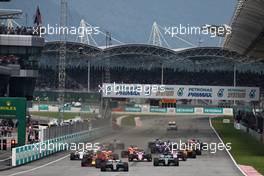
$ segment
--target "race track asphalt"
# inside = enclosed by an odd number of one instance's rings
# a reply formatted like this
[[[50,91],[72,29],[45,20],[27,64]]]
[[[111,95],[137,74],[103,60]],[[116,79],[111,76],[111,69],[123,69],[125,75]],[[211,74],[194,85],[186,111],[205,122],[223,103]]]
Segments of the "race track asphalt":
[[[215,154],[210,151],[203,151],[203,154],[195,159],[189,159],[186,161],[181,161],[179,167],[172,166],[170,167],[154,167],[152,162],[129,162],[129,173],[121,172],[109,172],[103,173],[98,169],[89,167],[89,168],[80,167],[80,161],[70,161],[68,154],[68,152],[62,152],[38,161],[6,171],[0,172],[0,176],[12,176],[16,175],[23,176],[124,176],[173,176],[177,175],[182,176],[233,176],[242,175],[232,161],[226,151],[217,151]],[[120,140],[125,143],[127,147],[132,144],[144,149],[147,149],[147,144],[148,142],[158,138],[163,139],[169,139],[172,141],[186,140],[189,138],[198,138],[207,143],[219,143],[219,140],[210,127],[208,117],[181,116],[173,117],[147,117],[142,119],[143,125],[141,128],[127,128],[109,135],[102,137],[94,142],[108,142],[114,139]],[[167,132],[166,127],[169,120],[176,120],[178,127],[178,131],[173,131]],[[116,152],[120,154],[120,150]]]

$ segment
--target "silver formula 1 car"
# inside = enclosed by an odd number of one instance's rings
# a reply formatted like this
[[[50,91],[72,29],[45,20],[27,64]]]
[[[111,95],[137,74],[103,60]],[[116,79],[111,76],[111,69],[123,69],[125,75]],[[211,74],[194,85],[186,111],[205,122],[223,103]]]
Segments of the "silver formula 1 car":
[[[106,162],[102,163],[101,164],[101,170],[102,172],[111,171],[120,171],[127,172],[129,171],[129,167],[127,162],[124,162],[120,160],[107,160]]]

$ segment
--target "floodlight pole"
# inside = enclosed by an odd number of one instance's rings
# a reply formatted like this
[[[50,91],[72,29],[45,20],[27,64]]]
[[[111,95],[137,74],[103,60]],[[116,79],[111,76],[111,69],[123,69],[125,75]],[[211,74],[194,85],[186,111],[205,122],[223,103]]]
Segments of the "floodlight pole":
[[[80,57],[86,56],[87,58],[87,62],[86,60],[87,66],[87,92],[90,92],[90,67],[91,67],[89,55],[88,56],[85,52],[84,54],[84,48],[82,47],[81,46],[78,50],[78,55],[79,53]]]
[[[236,65],[234,63],[233,70],[233,86],[236,87]]]
[[[67,48],[66,41],[66,35],[63,33],[61,33],[60,35],[60,39],[59,58],[59,71],[58,76],[59,86],[59,107],[60,105],[59,112],[59,121],[60,123],[63,122],[64,116],[64,101],[65,91],[66,73],[66,53]],[[62,27],[66,27],[67,25],[67,0],[60,0],[60,26]]]
[[[164,72],[163,63],[161,63],[161,85],[163,85],[164,81]]]
[[[90,59],[88,57],[87,64],[87,70],[88,68],[87,75],[87,91],[90,92],[90,67],[91,67],[90,63]]]
[[[236,87],[236,65],[234,62],[233,69],[233,86]],[[233,103],[234,107],[236,106],[236,102],[234,99]]]

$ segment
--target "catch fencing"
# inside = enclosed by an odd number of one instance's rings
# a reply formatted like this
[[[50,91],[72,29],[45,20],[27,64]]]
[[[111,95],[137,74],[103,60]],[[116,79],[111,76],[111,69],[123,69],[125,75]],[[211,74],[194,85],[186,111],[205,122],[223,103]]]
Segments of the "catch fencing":
[[[87,122],[75,122],[75,123],[63,126],[53,126],[49,128],[43,130],[43,138],[44,142],[46,140],[57,138],[61,136],[66,136],[64,135],[72,134],[87,130],[91,129],[91,123]]]

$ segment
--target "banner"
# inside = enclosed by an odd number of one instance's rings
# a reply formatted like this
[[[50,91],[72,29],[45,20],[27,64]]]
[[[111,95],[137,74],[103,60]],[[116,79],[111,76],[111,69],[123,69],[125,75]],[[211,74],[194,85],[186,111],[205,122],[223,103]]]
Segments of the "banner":
[[[194,108],[195,114],[199,114],[197,115],[202,114],[204,113],[204,112],[203,108],[201,108],[197,107],[199,108]]]
[[[116,98],[143,98],[166,99],[194,99],[217,100],[231,100],[254,101],[258,101],[259,99],[260,89],[257,87],[238,87],[216,86],[204,86],[182,85],[163,85],[131,84],[119,84],[113,83],[109,84],[105,82],[101,88],[100,86],[100,91],[103,97]]]
[[[38,110],[41,111],[48,111],[49,110],[49,106],[44,104],[41,104],[38,106]]]
[[[151,107],[150,108],[150,112],[164,113],[167,113],[167,108]]]
[[[223,114],[223,108],[204,108],[204,114]]]
[[[125,112],[141,112],[141,108],[139,107],[125,107]]]
[[[142,108],[142,112],[149,112],[149,106],[147,105],[143,105]]]
[[[194,108],[193,108],[189,107],[191,108],[176,108],[176,113],[194,113]]]
[[[167,108],[167,113],[170,114],[175,114],[176,110],[175,112],[175,108]]]

